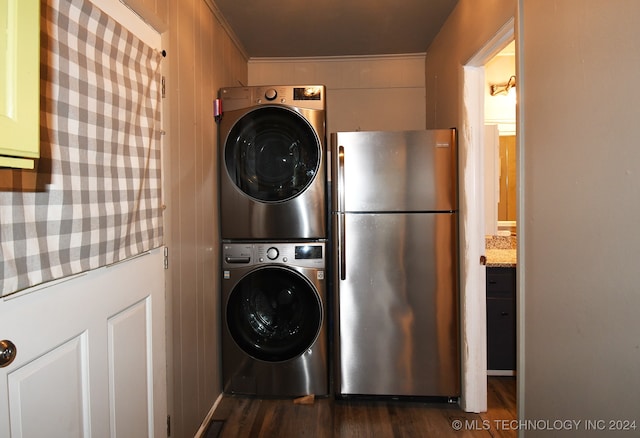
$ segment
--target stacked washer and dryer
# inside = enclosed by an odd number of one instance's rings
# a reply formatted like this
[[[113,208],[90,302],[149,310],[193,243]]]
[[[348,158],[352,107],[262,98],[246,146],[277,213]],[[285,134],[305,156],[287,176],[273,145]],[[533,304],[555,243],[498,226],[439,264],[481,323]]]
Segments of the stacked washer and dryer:
[[[323,86],[227,87],[219,91],[223,112],[219,123],[220,207],[222,250],[222,371],[225,392],[270,397],[300,396],[310,394],[325,395],[329,393],[326,266],[327,243],[325,90]]]

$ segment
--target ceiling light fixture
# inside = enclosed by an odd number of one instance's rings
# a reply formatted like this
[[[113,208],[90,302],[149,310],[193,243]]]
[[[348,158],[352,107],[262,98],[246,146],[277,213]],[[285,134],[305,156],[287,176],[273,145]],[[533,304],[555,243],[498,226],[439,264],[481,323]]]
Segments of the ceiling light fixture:
[[[490,92],[491,96],[501,95],[505,95],[509,94],[509,90],[516,87],[516,76],[514,75],[509,78],[506,84],[496,85],[490,85]]]

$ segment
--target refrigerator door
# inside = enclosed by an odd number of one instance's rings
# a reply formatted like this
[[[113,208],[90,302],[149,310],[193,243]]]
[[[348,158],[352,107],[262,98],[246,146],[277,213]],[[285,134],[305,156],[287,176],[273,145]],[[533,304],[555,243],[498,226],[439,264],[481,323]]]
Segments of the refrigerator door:
[[[334,225],[340,235],[334,250],[336,296],[336,372],[336,393],[340,395],[439,396],[447,397],[459,395],[460,387],[458,344],[457,256],[456,241],[457,219],[455,213],[412,214],[333,214]]]
[[[457,166],[455,129],[445,130],[405,131],[338,132],[332,135],[332,177],[334,189],[341,189],[332,198],[332,211],[359,212],[396,211],[448,211],[457,210]]]

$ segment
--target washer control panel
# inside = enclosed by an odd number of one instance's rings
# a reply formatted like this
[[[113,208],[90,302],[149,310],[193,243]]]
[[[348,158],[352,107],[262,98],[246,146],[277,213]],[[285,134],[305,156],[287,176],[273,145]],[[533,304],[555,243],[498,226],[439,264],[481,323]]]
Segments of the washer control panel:
[[[223,267],[229,269],[234,267],[253,266],[263,264],[283,264],[301,267],[320,268],[325,269],[325,255],[326,246],[325,242],[298,242],[294,243],[288,242],[286,243],[223,243],[222,250]]]

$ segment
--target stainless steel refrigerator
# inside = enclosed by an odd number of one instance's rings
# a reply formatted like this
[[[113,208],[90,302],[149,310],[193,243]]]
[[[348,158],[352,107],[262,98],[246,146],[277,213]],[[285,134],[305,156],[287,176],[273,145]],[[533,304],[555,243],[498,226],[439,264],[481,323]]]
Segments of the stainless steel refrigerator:
[[[458,256],[457,151],[456,130],[440,130],[388,132],[341,132],[332,134],[331,174],[334,277],[335,389],[336,396],[446,397],[452,400],[460,394],[458,294]]]

